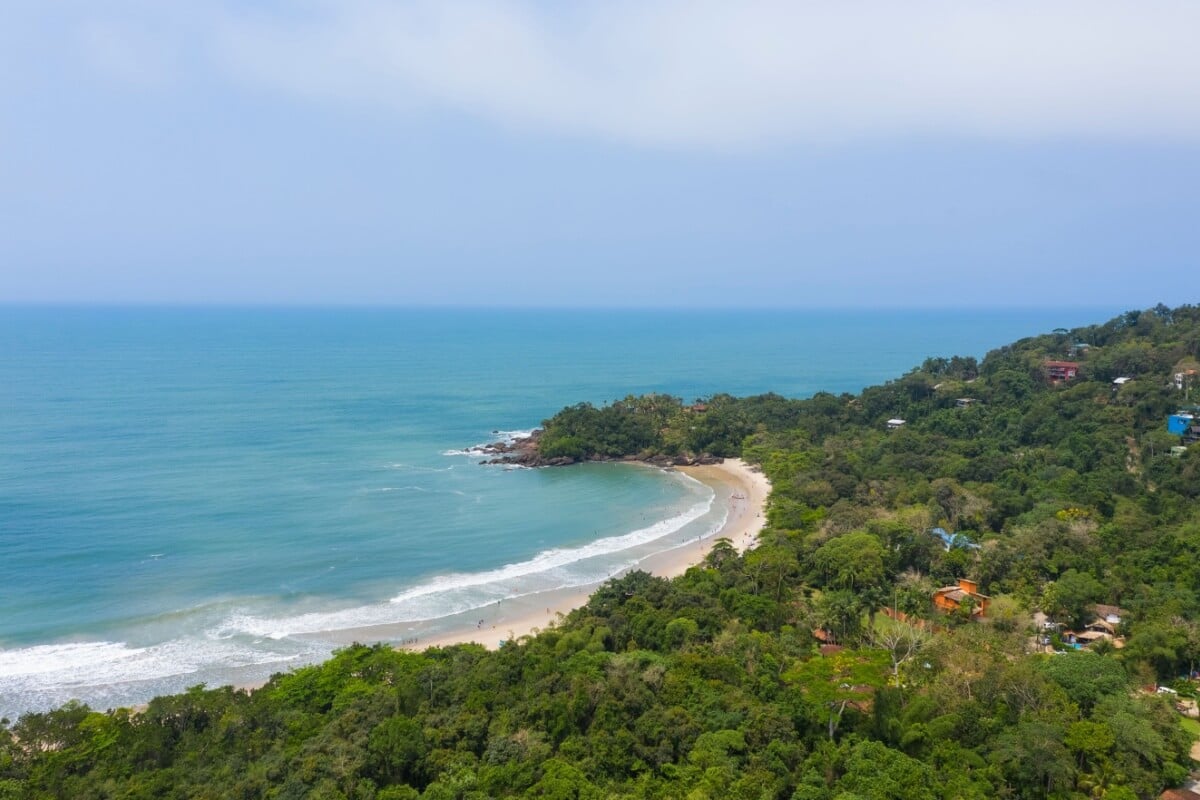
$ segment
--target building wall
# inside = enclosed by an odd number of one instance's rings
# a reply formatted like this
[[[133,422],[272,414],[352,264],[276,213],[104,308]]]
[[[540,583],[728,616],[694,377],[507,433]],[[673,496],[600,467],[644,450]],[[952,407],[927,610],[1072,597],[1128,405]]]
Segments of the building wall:
[[[1168,432],[1179,435],[1183,435],[1187,430],[1188,426],[1192,423],[1193,417],[1189,415],[1173,414],[1168,417],[1168,423],[1167,428]]]

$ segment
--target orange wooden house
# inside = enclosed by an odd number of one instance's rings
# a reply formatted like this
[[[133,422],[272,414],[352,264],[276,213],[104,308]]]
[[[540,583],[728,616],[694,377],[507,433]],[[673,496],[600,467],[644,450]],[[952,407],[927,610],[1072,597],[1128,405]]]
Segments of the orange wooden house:
[[[956,585],[939,588],[933,595],[933,601],[936,608],[948,613],[956,612],[968,598],[974,600],[973,617],[984,617],[991,597],[978,592],[978,583],[972,580],[959,578]]]

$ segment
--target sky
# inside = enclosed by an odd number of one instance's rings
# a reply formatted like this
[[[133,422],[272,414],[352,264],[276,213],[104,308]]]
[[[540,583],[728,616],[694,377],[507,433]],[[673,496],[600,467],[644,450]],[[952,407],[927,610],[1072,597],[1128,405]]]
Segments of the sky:
[[[749,307],[913,307],[1080,306],[1131,308],[1198,301],[1193,281],[1200,241],[1200,2],[906,0],[771,1],[625,0],[558,2],[401,0],[10,0],[0,5],[0,303]]]

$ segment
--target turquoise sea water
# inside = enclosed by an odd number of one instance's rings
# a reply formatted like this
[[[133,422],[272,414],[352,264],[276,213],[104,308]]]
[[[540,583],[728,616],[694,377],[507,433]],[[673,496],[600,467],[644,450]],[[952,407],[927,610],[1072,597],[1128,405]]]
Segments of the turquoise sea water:
[[[94,309],[0,308],[0,716],[45,707],[77,697],[99,707],[133,703],[199,683],[248,682],[323,657],[350,631],[378,625],[376,638],[403,639],[409,629],[433,630],[452,613],[475,613],[501,600],[600,581],[654,552],[715,530],[725,513],[710,489],[680,475],[620,465],[590,465],[553,471],[483,467],[466,448],[535,426],[563,405],[653,391],[693,398],[721,391],[740,395],[770,391],[800,398],[819,390],[851,391],[895,377],[930,355],[977,355],[1019,337],[1106,319],[1112,311],[702,312]]]

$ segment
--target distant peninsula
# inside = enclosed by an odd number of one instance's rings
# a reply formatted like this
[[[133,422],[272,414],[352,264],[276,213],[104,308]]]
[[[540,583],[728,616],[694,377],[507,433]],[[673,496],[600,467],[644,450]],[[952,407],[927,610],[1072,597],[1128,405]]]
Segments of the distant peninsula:
[[[641,449],[635,454],[630,453],[618,455],[600,452],[593,437],[562,434],[545,437],[545,428],[537,428],[526,436],[507,441],[503,440],[477,447],[474,452],[492,457],[480,462],[485,465],[504,465],[534,468],[566,466],[586,462],[639,462],[661,467],[676,467],[720,464],[725,458],[707,453],[694,454],[682,453],[669,454],[649,449]],[[570,452],[564,452],[563,440],[568,436],[580,446],[569,448]],[[562,414],[545,423],[553,429],[560,427]],[[607,415],[604,410],[589,406],[599,421]],[[599,428],[591,434],[600,433]],[[668,399],[678,403],[673,397]]]

